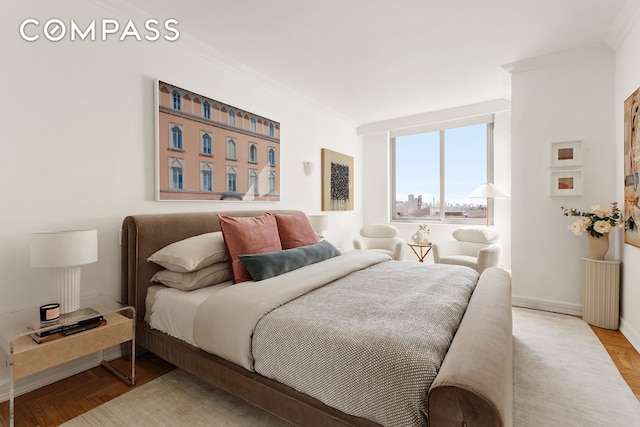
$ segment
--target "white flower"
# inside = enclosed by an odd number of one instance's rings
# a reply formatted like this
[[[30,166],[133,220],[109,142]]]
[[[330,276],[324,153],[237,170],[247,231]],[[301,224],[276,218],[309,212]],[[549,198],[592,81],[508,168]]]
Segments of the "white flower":
[[[611,211],[608,207],[600,205],[595,205],[591,206],[591,212],[597,216],[601,218],[608,216],[611,212]]]
[[[576,222],[583,224],[585,228],[591,225],[592,223],[592,222],[589,218],[585,217],[580,217]]]
[[[600,233],[606,233],[610,231],[612,227],[610,223],[606,221],[596,221],[594,225],[594,230]]]
[[[586,232],[586,231],[588,224],[584,224],[586,223],[580,219],[579,219],[569,226],[569,228],[575,235],[579,235]]]

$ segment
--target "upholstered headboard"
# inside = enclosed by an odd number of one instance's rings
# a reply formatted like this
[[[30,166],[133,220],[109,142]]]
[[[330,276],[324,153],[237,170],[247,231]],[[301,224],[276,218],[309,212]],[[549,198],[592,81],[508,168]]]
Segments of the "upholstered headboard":
[[[147,262],[147,258],[160,249],[177,241],[201,234],[220,230],[217,212],[199,212],[191,213],[145,214],[128,216],[124,219],[122,227],[121,278],[121,294],[122,302],[134,306],[136,310],[137,321],[143,320],[145,315],[145,300],[148,288],[151,284],[151,278],[161,267],[151,262]],[[224,215],[243,217],[263,215],[268,211],[250,210],[252,211],[240,211],[218,212]],[[296,210],[273,210],[268,212],[291,214],[301,212]]]

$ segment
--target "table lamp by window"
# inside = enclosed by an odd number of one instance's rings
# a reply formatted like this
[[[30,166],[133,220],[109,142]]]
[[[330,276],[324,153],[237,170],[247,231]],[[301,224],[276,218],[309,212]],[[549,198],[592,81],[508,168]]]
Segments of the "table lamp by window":
[[[56,288],[56,302],[60,302],[60,313],[65,314],[78,310],[80,306],[80,265],[96,262],[98,258],[97,237],[97,230],[69,230],[62,231],[31,233],[30,238],[30,266],[36,268],[51,268],[51,275],[52,283]]]
[[[507,198],[511,196],[501,190],[491,183],[485,183],[480,186],[465,197],[470,198],[486,198],[487,207],[486,220],[486,225],[489,226],[490,216],[490,209],[489,198]]]
[[[324,231],[328,229],[328,215],[309,215],[308,218],[312,228],[318,237],[320,239],[324,238],[322,234]]]

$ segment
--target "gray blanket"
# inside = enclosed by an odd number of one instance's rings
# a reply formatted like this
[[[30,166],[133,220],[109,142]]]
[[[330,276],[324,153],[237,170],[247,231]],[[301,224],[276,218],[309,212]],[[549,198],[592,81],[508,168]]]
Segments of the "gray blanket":
[[[428,426],[426,415],[427,392],[438,371],[463,315],[478,278],[477,272],[465,267],[392,261],[380,263],[355,272],[297,298],[265,315],[258,323],[253,334],[252,351],[256,372],[292,387],[346,413],[365,418],[385,426]]]

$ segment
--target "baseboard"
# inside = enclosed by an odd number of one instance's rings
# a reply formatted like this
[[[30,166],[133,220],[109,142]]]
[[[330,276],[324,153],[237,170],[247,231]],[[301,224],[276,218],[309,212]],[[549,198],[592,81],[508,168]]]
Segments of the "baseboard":
[[[625,322],[625,319],[621,316],[620,321],[619,330],[627,339],[636,350],[640,353],[640,333],[632,327],[629,323]]]
[[[101,360],[112,360],[121,356],[121,350],[119,345],[103,350],[105,351],[91,354],[57,366],[16,380],[14,393],[16,397],[77,374],[100,365]],[[9,393],[10,383],[9,378],[2,378],[0,381],[0,403],[9,400]]]
[[[582,314],[582,304],[569,303],[560,301],[538,298],[514,296],[512,298],[512,306],[527,308],[558,313],[570,315],[581,316]]]

